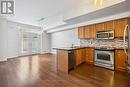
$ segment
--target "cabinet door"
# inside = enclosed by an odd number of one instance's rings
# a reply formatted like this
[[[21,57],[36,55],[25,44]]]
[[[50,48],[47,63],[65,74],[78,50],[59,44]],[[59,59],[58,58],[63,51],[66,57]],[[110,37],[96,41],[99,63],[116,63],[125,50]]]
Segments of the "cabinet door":
[[[90,39],[95,39],[96,37],[95,25],[87,25],[89,26],[85,26],[85,38]]]
[[[114,30],[114,21],[107,21],[109,22],[105,22],[104,25],[104,29],[107,30]]]
[[[115,69],[121,71],[126,71],[127,70],[127,66],[126,62],[128,61],[127,55],[125,54],[124,50],[115,50]]]
[[[100,24],[95,24],[95,27],[96,31],[104,31],[105,30],[104,27],[104,23],[98,23]]]
[[[86,39],[90,38],[89,33],[89,26],[85,26],[85,37]]]
[[[85,49],[81,49],[82,52],[81,63],[85,62]]]
[[[90,64],[91,62],[93,65],[94,61],[94,49],[92,48],[90,48],[90,58],[89,56],[90,60]]]
[[[79,27],[78,30],[78,37],[82,39],[83,37],[84,39],[84,27]]]
[[[85,60],[85,49],[79,49],[77,50],[76,51],[76,64],[77,66],[84,62]]]
[[[94,64],[94,49],[92,48],[86,48],[85,54],[86,60],[87,63]]]
[[[81,64],[81,51],[80,50],[76,50],[76,64],[77,66]]]
[[[90,25],[89,28],[89,38],[91,39],[95,39],[96,37],[95,25]]]
[[[124,19],[115,20],[114,22],[115,32],[115,37],[123,37],[125,26],[127,23],[128,25],[128,18],[124,18]],[[127,34],[126,35],[127,37]]]

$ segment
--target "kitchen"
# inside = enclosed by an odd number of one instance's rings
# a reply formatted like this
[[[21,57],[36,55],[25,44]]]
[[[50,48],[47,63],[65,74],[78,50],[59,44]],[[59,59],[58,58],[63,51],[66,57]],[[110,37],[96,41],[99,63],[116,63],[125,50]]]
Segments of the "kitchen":
[[[0,9],[1,7],[0,16],[0,73],[0,87],[63,87],[130,87],[129,82],[130,84],[130,0],[8,0],[0,0]]]
[[[129,27],[126,25],[130,25],[130,18],[128,17],[129,18],[124,18],[115,20],[107,21],[106,22],[89,25],[79,27],[78,30],[78,36],[80,40],[80,46],[74,46],[70,47],[56,48],[57,50],[57,62],[58,70],[63,72],[68,73],[69,70],[78,66],[80,66],[80,64],[85,63],[91,64],[97,66],[103,67],[111,70],[116,71],[128,72],[128,63],[129,65],[127,53],[128,49],[128,35],[130,34],[127,34],[128,32],[124,34],[124,30],[126,32]],[[71,62],[71,63],[68,62],[72,61]]]

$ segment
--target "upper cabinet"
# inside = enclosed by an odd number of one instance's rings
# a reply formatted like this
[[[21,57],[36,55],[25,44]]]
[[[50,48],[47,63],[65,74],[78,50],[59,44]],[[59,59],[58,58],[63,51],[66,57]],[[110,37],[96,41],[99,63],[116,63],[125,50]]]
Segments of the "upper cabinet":
[[[104,28],[106,31],[109,30],[114,30],[114,21],[107,21],[109,22],[104,22]]]
[[[85,26],[85,38],[89,39],[93,39],[97,37],[96,36],[95,25],[87,25],[89,26]]]
[[[96,38],[96,34],[95,25],[89,25],[89,38],[94,39]]]
[[[97,31],[101,31],[114,30],[115,34],[115,36],[116,38],[121,37],[123,37],[124,33],[124,31],[126,24],[129,24],[130,26],[130,18],[121,18],[123,19],[114,20],[101,23],[90,25],[88,25],[83,27],[79,27],[79,38],[94,39],[96,38],[96,33]],[[127,37],[127,32],[126,35]]]
[[[105,30],[104,27],[104,23],[97,23],[99,24],[95,24],[95,27],[96,31],[104,31]]]
[[[101,31],[114,30],[114,21],[110,21],[106,22],[97,24],[95,24],[95,27],[96,31]]]
[[[84,26],[80,27],[78,29],[78,37],[82,39],[82,38],[86,37],[84,35]]]
[[[89,34],[90,36],[89,31],[89,26],[85,26],[85,34],[84,32],[85,36],[84,34],[85,38],[90,38]]]
[[[114,23],[115,33],[115,37],[123,37],[124,33],[124,30],[127,23],[128,25],[128,18],[124,18],[124,19],[115,20]],[[127,37],[127,34],[126,35]]]

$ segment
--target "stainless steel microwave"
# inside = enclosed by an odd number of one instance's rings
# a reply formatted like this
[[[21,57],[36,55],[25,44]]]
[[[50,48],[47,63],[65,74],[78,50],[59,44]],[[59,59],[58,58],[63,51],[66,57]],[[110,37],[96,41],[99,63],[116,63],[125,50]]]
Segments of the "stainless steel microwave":
[[[114,39],[114,31],[112,30],[108,30],[110,31],[100,31],[96,32],[96,39]]]

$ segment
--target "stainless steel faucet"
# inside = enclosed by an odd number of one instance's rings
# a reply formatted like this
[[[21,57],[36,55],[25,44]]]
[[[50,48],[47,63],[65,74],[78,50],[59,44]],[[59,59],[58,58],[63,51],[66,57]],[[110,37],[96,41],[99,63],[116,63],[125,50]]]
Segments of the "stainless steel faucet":
[[[74,44],[72,44],[71,46],[73,49],[74,45]]]

